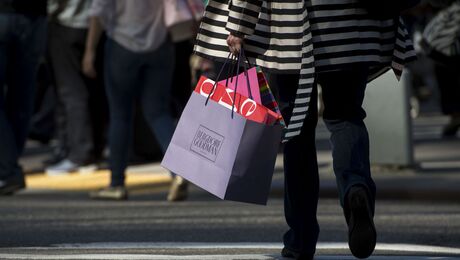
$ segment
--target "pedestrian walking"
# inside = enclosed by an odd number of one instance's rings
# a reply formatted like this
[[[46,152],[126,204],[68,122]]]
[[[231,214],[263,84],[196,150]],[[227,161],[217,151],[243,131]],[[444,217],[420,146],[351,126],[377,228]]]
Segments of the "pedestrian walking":
[[[46,168],[46,173],[50,175],[61,175],[79,171],[89,172],[96,169],[95,163],[102,155],[104,145],[97,144],[95,136],[95,131],[101,131],[105,129],[96,129],[93,123],[93,117],[99,113],[94,113],[94,103],[90,100],[95,99],[100,87],[97,80],[85,76],[82,72],[81,62],[85,49],[91,0],[71,0],[65,1],[49,0],[49,39],[48,43],[50,63],[52,68],[57,92],[58,101],[57,114],[59,148],[64,151],[65,157],[55,164]],[[106,103],[99,97],[97,107]],[[104,122],[103,118],[96,119]]]
[[[433,1],[434,4],[444,5],[444,9],[439,12],[430,22],[426,27],[424,31],[422,45],[428,56],[434,60],[435,64],[434,68],[441,97],[441,107],[444,114],[450,117],[450,122],[444,128],[441,135],[448,138],[455,137],[460,127],[460,74],[458,73],[460,66],[460,0],[450,0],[449,2],[441,1]]]
[[[356,257],[363,258],[370,256],[374,250],[377,235],[373,220],[376,188],[371,176],[369,158],[369,138],[363,119],[367,116],[362,106],[367,82],[391,68],[399,78],[405,64],[415,58],[405,25],[396,15],[384,19],[378,12],[371,14],[369,7],[365,7],[365,1],[353,0],[294,0],[290,1],[234,0],[211,0],[208,5],[195,48],[196,53],[207,58],[222,60],[226,58],[229,50],[235,54],[243,47],[251,62],[261,66],[267,74],[270,87],[278,94],[279,104],[284,117],[289,123],[284,139],[285,200],[285,216],[289,229],[284,236],[283,256],[298,259],[313,259],[319,232],[319,227],[316,215],[318,199],[319,181],[315,142],[315,129],[318,119],[317,106],[317,84],[321,85],[324,104],[323,118],[331,134],[333,166],[337,181],[340,200],[349,230],[348,238],[351,251]]]
[[[30,119],[33,109],[33,105],[36,77],[39,61],[44,52],[46,39],[46,0],[36,0],[32,1],[22,0],[0,0],[0,196],[13,194],[25,187],[24,175],[18,160],[23,151],[28,134]]]
[[[174,123],[171,113],[171,87],[174,65],[174,48],[168,36],[168,32],[164,21],[163,0],[140,0],[136,1],[122,0],[94,0],[92,4],[90,26],[83,64],[85,74],[89,76],[95,76],[94,63],[94,52],[103,28],[106,32],[108,37],[105,45],[104,66],[104,75],[109,105],[110,116],[109,137],[111,180],[110,187],[91,193],[91,198],[102,199],[127,199],[127,192],[125,186],[125,172],[127,165],[129,151],[128,150],[132,132],[133,107],[135,100],[140,102],[147,122],[154,134],[164,154],[174,133]],[[175,176],[168,199],[172,201],[183,200],[187,197],[187,183],[180,176]]]

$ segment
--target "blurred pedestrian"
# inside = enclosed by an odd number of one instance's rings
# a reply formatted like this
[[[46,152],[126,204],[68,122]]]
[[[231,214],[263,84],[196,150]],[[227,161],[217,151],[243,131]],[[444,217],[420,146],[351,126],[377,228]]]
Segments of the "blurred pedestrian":
[[[446,7],[434,17],[426,27],[423,36],[423,40],[422,44],[426,52],[435,62],[435,72],[441,96],[441,106],[443,113],[450,117],[450,122],[444,128],[442,133],[443,137],[455,137],[460,127],[460,34],[460,0],[450,0],[449,2],[443,1],[431,1],[438,6]]]
[[[164,0],[164,10],[166,14],[165,19],[165,23],[168,28],[170,37],[174,44],[175,53],[174,70],[174,75],[180,75],[180,77],[173,77],[172,92],[172,107],[173,117],[177,120],[179,119],[192,93],[192,62],[193,47],[200,21],[203,15],[204,9],[204,5],[202,0]],[[186,10],[191,15],[188,19],[184,21],[184,14]]]
[[[18,160],[23,151],[28,133],[30,118],[32,113],[37,69],[39,61],[43,54],[45,48],[46,36],[46,0],[0,0],[0,195],[10,195],[25,187],[24,175]]]
[[[284,137],[286,142],[284,150],[285,188],[285,216],[289,229],[284,236],[283,256],[298,259],[313,259],[320,228],[316,216],[319,187],[319,181],[315,142],[315,129],[318,117],[316,104],[317,94],[316,84],[321,84],[324,104],[323,118],[331,134],[333,165],[336,176],[341,204],[349,230],[348,237],[351,251],[356,257],[363,258],[370,256],[374,249],[377,236],[373,221],[376,188],[370,172],[368,132],[363,121],[366,115],[362,106],[367,82],[392,67],[399,77],[405,63],[414,59],[413,49],[403,24],[397,17],[384,19],[373,15],[361,6],[366,1],[348,0],[331,1],[327,0],[295,0],[284,3],[268,1],[234,1],[226,2],[211,0],[205,14],[195,51],[203,56],[222,59],[227,57],[226,44],[232,53],[238,53],[242,47],[251,60],[267,70],[269,84],[274,91],[278,92],[280,107],[289,125]]]
[[[102,149],[95,150],[99,147],[95,144],[93,120],[92,119],[93,113],[90,101],[99,87],[96,79],[86,77],[82,72],[81,62],[84,53],[89,22],[89,12],[91,5],[91,0],[49,0],[49,7],[49,55],[56,86],[58,99],[57,113],[59,145],[64,152],[65,157],[55,164],[46,168],[47,175],[60,175],[78,171],[90,172],[96,169],[95,162],[101,157]],[[99,106],[104,104],[103,100],[99,100]]]
[[[37,83],[34,104],[34,111],[31,120],[28,138],[39,142],[44,145],[48,145],[55,136],[55,130],[56,126],[55,121],[55,113],[57,102],[57,100],[52,78],[50,72],[49,65],[45,58],[40,62],[37,74]]]
[[[172,111],[174,119],[179,119],[185,107],[192,92],[192,77],[191,70],[190,61],[193,51],[193,43],[191,39],[190,39],[174,43],[175,55],[175,60],[174,75],[182,75],[179,77],[173,77],[172,90]]]
[[[109,141],[110,155],[111,182],[109,187],[91,193],[91,198],[102,199],[126,199],[128,194],[125,185],[125,173],[129,153],[128,149],[132,133],[133,107],[136,100],[140,101],[145,118],[159,143],[164,154],[173,135],[174,125],[170,107],[171,93],[171,87],[174,65],[174,47],[168,36],[168,31],[164,22],[163,0],[140,0],[136,1],[122,0],[117,1],[107,0],[94,0],[92,6],[89,33],[83,63],[83,68],[86,75],[94,77],[96,73],[94,69],[94,50],[104,28],[108,37],[105,48],[104,73],[110,113]],[[180,189],[174,189],[168,198],[173,201],[185,199],[187,195],[186,182],[176,175],[174,183],[180,183]]]

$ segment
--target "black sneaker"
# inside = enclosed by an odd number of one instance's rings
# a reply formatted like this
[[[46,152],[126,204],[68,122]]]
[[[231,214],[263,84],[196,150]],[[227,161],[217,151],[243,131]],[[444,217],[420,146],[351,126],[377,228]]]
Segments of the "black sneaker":
[[[285,247],[282,249],[281,256],[284,258],[292,258],[298,260],[313,260],[314,258],[314,256],[309,254],[308,255],[299,253],[292,251],[289,249]]]
[[[459,132],[460,125],[452,124],[448,124],[443,128],[442,135],[443,138],[451,138],[456,137],[458,130]]]
[[[13,194],[25,188],[26,186],[24,178],[24,176],[20,175],[22,176],[13,176],[3,180],[0,180],[0,196],[12,195]]]
[[[348,193],[346,200],[347,213],[346,214],[347,222],[349,230],[349,247],[353,255],[358,258],[368,258],[373,252],[375,248],[377,235],[373,220],[373,216],[367,191],[363,186],[353,186]]]

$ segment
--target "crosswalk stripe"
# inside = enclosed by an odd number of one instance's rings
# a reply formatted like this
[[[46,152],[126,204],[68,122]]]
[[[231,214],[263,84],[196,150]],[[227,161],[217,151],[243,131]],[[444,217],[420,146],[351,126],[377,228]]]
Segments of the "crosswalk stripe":
[[[185,249],[196,250],[200,249],[209,250],[236,249],[251,249],[274,250],[279,250],[284,246],[279,243],[190,243],[186,242],[172,243],[140,242],[96,242],[94,243],[57,244],[47,247],[26,247],[8,248],[10,249],[33,250],[45,250],[68,249],[86,250],[91,249],[166,249]],[[460,255],[460,248],[410,244],[402,244],[378,243],[375,250],[399,252],[412,252],[434,254],[453,254]],[[340,242],[326,242],[317,244],[317,249],[330,250],[348,250],[348,244]]]
[[[251,259],[258,260],[264,260],[273,259],[273,257],[253,254],[249,255],[151,255],[129,254],[94,254],[62,255],[50,254],[42,255],[20,254],[0,254],[0,259],[15,259],[26,260],[30,259],[39,260],[82,260],[86,259],[103,260],[163,260],[175,259],[177,260],[181,259],[188,260],[213,260],[217,259],[222,260],[247,260]]]
[[[249,254],[235,255],[156,255],[134,254],[76,254],[72,255],[68,254],[49,254],[43,255],[21,254],[0,254],[0,259],[23,260],[27,260],[31,259],[38,260],[83,260],[87,259],[98,260],[217,260],[215,259],[224,260],[271,260],[280,259],[278,255]],[[436,259],[451,260],[460,259],[459,257],[448,257],[418,256],[404,256],[404,260],[432,260]],[[349,260],[356,259],[350,256],[336,255],[324,255],[320,256],[315,256],[315,259],[320,260]],[[371,260],[398,260],[402,259],[401,256],[373,256]]]

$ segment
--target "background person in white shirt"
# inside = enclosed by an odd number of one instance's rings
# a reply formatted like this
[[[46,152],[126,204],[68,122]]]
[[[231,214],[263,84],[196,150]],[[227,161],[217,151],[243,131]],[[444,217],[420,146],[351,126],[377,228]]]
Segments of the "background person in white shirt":
[[[108,39],[105,46],[104,65],[104,76],[109,104],[110,117],[109,136],[111,182],[109,187],[92,193],[90,197],[100,199],[127,199],[127,193],[125,186],[125,172],[127,165],[132,130],[133,114],[133,106],[136,100],[140,101],[146,120],[154,134],[164,154],[174,133],[174,124],[170,110],[171,88],[174,64],[174,50],[173,45],[169,39],[167,29],[164,22],[163,0],[139,0],[135,1],[123,0],[94,0],[91,9],[90,28],[83,63],[84,73],[92,78],[96,76],[94,65],[96,47],[102,32],[105,28]],[[167,200],[175,201],[185,199],[187,194],[187,183],[180,177],[176,175]]]

